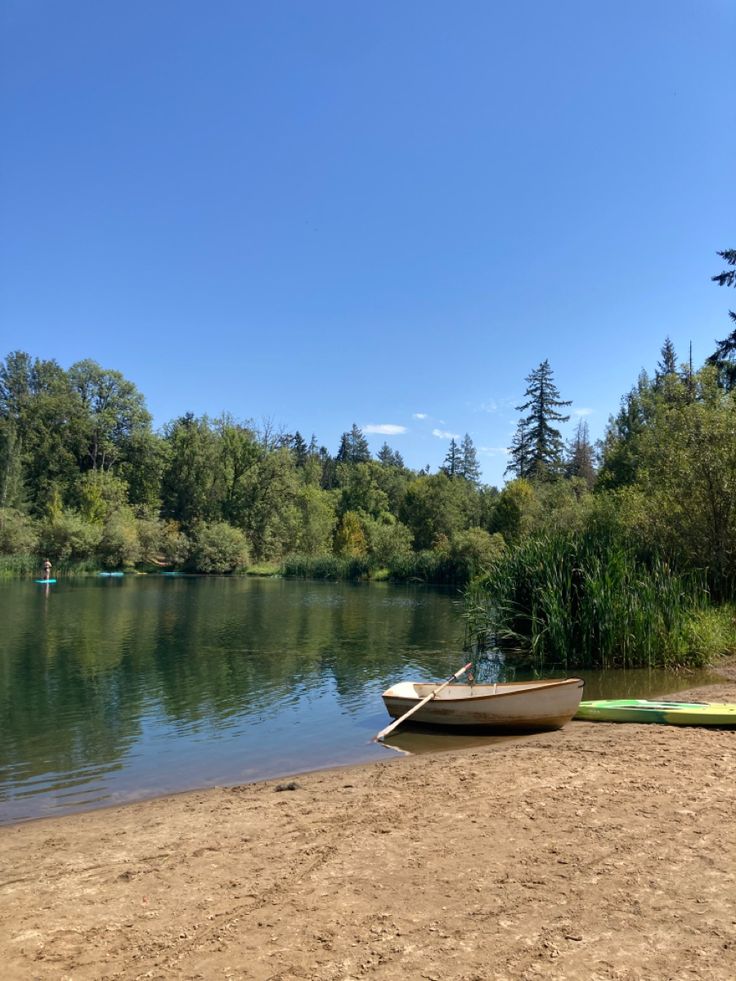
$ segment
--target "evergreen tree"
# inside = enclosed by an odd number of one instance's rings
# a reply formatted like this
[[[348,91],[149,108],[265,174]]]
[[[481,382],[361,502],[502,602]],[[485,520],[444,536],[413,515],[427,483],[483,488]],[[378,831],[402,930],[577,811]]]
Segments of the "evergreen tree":
[[[466,432],[461,447],[461,466],[462,476],[467,480],[476,485],[480,483],[481,472],[477,457],[477,453],[471,437]]]
[[[510,474],[516,478],[526,478],[530,476],[532,460],[530,443],[527,426],[524,419],[519,419],[509,450],[509,462],[505,470],[505,474]]]
[[[377,454],[377,459],[382,465],[387,466],[391,465],[393,458],[393,452],[386,442],[384,442]]]
[[[707,359],[708,363],[717,366],[723,387],[730,389],[736,388],[736,326],[730,334],[722,340],[716,342],[718,346],[713,354]],[[736,287],[736,248],[717,252],[732,268],[710,278],[720,286]],[[736,312],[729,311],[730,319],[736,323]]]
[[[657,366],[655,377],[657,381],[665,377],[677,375],[677,358],[674,346],[669,336],[667,336],[661,349],[661,359]]]
[[[546,358],[527,378],[528,386],[525,392],[527,399],[524,403],[517,407],[517,411],[529,413],[522,420],[526,428],[530,453],[529,476],[537,478],[552,476],[559,473],[562,465],[563,443],[561,433],[552,423],[569,421],[569,416],[558,412],[558,408],[571,405],[570,401],[561,400],[559,391],[554,383],[552,369]]]
[[[306,443],[299,431],[296,431],[291,442],[291,451],[297,468],[303,468],[307,462],[308,456],[308,448]]]
[[[399,452],[391,449],[385,441],[377,455],[378,462],[387,467],[404,468],[404,462]]]
[[[320,485],[323,490],[331,490],[336,486],[337,480],[337,461],[330,454],[325,446],[319,446],[318,459],[321,466],[321,474]]]
[[[452,479],[456,477],[462,476],[462,457],[460,449],[454,437],[451,439],[449,448],[440,471]]]
[[[350,456],[350,438],[349,433],[344,432],[341,436],[337,453],[335,458],[337,462],[342,463],[349,462]]]
[[[370,451],[367,440],[358,426],[354,422],[350,432],[346,432],[342,434],[336,459],[338,463],[358,463],[370,461],[371,457]]]
[[[670,338],[666,337],[661,350],[661,358],[656,367],[653,387],[655,391],[661,393],[667,401],[673,404],[682,402],[688,395],[692,387],[686,373],[681,373],[678,369],[676,352]]]
[[[575,435],[568,446],[568,456],[565,471],[567,476],[583,478],[590,490],[595,482],[595,456],[594,449],[590,441],[588,423],[580,419]]]

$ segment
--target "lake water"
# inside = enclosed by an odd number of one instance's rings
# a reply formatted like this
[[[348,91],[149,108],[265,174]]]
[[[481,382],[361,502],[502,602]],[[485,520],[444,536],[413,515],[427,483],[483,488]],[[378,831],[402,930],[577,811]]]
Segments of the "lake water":
[[[373,742],[374,734],[389,722],[380,693],[396,680],[443,680],[463,664],[461,603],[455,591],[381,584],[308,583],[276,579],[128,576],[120,578],[78,578],[46,586],[25,582],[0,582],[0,823],[71,812],[189,789],[245,782],[317,768],[387,758],[393,749]],[[681,680],[663,673],[619,672],[610,676],[586,674],[586,697],[648,696],[682,687]],[[415,727],[391,739],[394,748],[417,752],[488,742],[490,738],[429,733]],[[496,676],[529,677],[501,664]]]

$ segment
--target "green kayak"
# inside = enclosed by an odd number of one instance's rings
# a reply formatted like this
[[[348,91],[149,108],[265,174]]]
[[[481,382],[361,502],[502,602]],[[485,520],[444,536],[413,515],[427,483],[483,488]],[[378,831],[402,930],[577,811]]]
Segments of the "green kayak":
[[[613,722],[656,723],[674,725],[714,726],[736,726],[736,703],[679,702],[636,699],[582,701],[574,718],[579,720]]]

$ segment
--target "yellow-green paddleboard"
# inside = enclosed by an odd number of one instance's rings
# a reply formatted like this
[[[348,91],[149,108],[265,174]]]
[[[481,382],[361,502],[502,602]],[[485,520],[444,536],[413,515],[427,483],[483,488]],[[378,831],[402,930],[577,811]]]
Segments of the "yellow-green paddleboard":
[[[652,723],[675,725],[716,726],[736,726],[736,703],[714,703],[684,702],[626,699],[615,700],[582,701],[574,718],[590,721]]]

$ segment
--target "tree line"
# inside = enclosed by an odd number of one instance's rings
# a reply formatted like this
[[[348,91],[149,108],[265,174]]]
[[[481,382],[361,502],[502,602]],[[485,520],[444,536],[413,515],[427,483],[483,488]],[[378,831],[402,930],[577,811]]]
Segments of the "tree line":
[[[706,569],[713,589],[726,596],[736,581],[736,428],[736,329],[698,371],[690,358],[681,364],[669,338],[652,374],[642,373],[609,422],[604,438],[594,447],[583,419],[566,443],[559,427],[570,419],[546,358],[528,375],[518,423],[509,451],[508,482],[501,490],[483,483],[472,437],[451,440],[443,464],[434,472],[407,468],[399,452],[385,443],[374,458],[364,434],[355,423],[342,435],[334,454],[311,437],[224,415],[215,419],[186,413],[155,432],[141,392],[120,373],[84,359],[69,368],[16,351],[0,364],[0,554],[11,558],[5,568],[24,568],[43,554],[57,563],[102,563],[108,568],[143,565],[223,573],[265,563],[340,575],[340,561],[355,574],[370,575],[382,568],[397,578],[467,581],[526,536],[609,522],[677,566]],[[713,279],[723,286],[735,285],[736,251],[720,252],[730,268]]]

